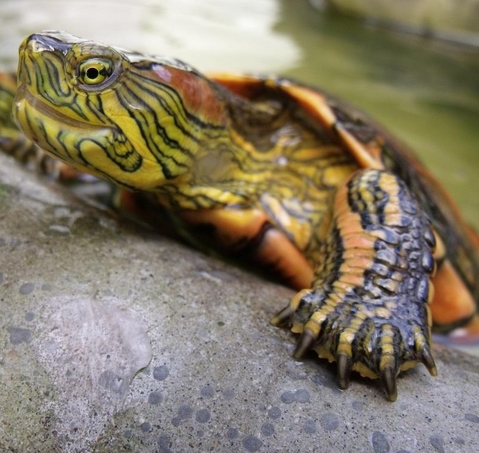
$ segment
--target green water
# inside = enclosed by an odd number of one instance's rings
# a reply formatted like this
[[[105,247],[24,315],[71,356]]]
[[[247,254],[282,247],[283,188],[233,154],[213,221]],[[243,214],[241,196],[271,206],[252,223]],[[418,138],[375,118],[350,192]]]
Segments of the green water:
[[[299,66],[289,69],[287,73],[312,83],[319,83],[332,92],[358,105],[384,124],[402,140],[415,150],[446,186],[460,205],[467,219],[479,228],[479,119],[479,48],[474,51],[449,47],[444,44],[367,27],[353,20],[332,15],[313,14],[304,2],[292,10],[292,3],[285,0],[283,4],[283,19],[275,29],[292,34],[304,52]]]

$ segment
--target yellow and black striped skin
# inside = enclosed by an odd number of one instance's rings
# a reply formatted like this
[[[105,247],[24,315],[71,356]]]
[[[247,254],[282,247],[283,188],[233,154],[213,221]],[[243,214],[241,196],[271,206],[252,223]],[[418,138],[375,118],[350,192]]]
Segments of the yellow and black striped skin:
[[[221,75],[209,79],[182,62],[168,58],[152,57],[90,42],[61,32],[47,32],[29,36],[21,45],[14,116],[28,139],[74,168],[111,181],[122,188],[143,193],[197,231],[206,231],[216,245],[228,251],[248,252],[266,266],[273,267],[296,288],[304,288],[272,322],[278,324],[291,322],[293,330],[301,334],[296,356],[313,347],[321,356],[338,362],[339,384],[346,388],[351,370],[383,380],[389,399],[396,399],[396,374],[422,361],[433,375],[436,371],[430,348],[432,282],[437,266],[452,258],[451,275],[458,281],[467,306],[463,319],[474,315],[473,293],[478,294],[479,257],[461,222],[454,223],[455,208],[430,194],[435,187],[412,158],[398,148],[373,125],[322,92],[284,79]],[[432,233],[431,219],[435,230],[448,235]]]
[[[0,150],[7,154],[12,155],[26,166],[38,171],[45,175],[58,179],[60,172],[61,166],[60,162],[44,152],[39,148],[22,133],[15,124],[12,117],[12,112],[13,102],[15,97],[17,84],[16,75],[12,73],[4,73],[0,72]]]
[[[15,125],[12,116],[12,108],[16,90],[16,78],[15,74],[5,73],[0,73],[0,150],[9,154],[17,153],[17,155],[22,151],[33,147],[31,142],[26,139],[25,135],[21,133]]]

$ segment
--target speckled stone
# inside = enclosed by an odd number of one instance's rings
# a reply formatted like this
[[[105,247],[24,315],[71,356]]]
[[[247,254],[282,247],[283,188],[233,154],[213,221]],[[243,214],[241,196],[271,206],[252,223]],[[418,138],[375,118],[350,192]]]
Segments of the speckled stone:
[[[389,453],[390,451],[390,446],[385,436],[382,432],[376,431],[372,433],[372,444],[374,452],[375,453]]]
[[[284,392],[281,396],[281,401],[286,404],[289,404],[297,402],[300,403],[305,403],[309,402],[310,398],[310,394],[308,390],[304,389],[301,389],[293,391],[288,391]]]
[[[239,433],[238,429],[234,428],[228,428],[226,435],[228,439],[233,440],[239,437]]]
[[[30,322],[32,322],[35,318],[35,313],[31,312],[27,312],[26,314],[25,312],[25,318],[24,316],[25,321]]]
[[[255,436],[249,435],[243,439],[242,444],[245,449],[249,452],[256,452],[261,448],[262,444],[261,440]]]
[[[207,409],[200,409],[200,410],[196,412],[195,419],[198,423],[207,423],[211,418],[211,414],[209,410]]]
[[[270,436],[274,434],[275,430],[274,425],[270,423],[264,423],[261,427],[261,434],[264,436]]]
[[[19,289],[20,294],[25,295],[27,295],[33,292],[34,288],[34,284],[32,283],[26,283],[22,285],[21,285]]]
[[[467,421],[475,423],[479,423],[479,416],[471,413],[466,413],[464,417]]]
[[[337,429],[339,425],[339,421],[337,415],[333,413],[325,413],[321,415],[320,419],[320,423],[322,427],[325,431],[333,431]]]
[[[32,338],[32,331],[26,328],[16,327],[7,327],[7,330],[9,334],[9,340],[12,345],[18,345],[22,343],[26,343],[30,342]]]
[[[148,403],[152,405],[159,405],[163,400],[161,393],[157,392],[151,392],[148,397]]]
[[[363,403],[359,401],[353,401],[351,405],[354,410],[358,412],[360,412],[362,411],[364,407],[364,403]]]
[[[278,407],[276,406],[269,409],[268,414],[269,417],[274,420],[279,419],[281,416],[281,409]]]
[[[149,422],[145,422],[140,425],[141,432],[142,431],[146,433],[153,431],[152,430],[152,426]]]
[[[303,428],[305,433],[310,434],[315,434],[317,431],[316,421],[313,419],[307,419],[303,424]]]
[[[215,390],[213,385],[209,384],[207,384],[200,389],[200,393],[203,397],[208,398],[212,398],[215,394]]]
[[[168,376],[169,374],[169,370],[167,366],[165,365],[161,365],[163,366],[158,366],[154,368],[153,373],[154,380],[155,379],[161,381],[165,380]]]
[[[429,437],[429,439],[430,443],[436,452],[440,453],[445,453],[444,445],[444,441],[442,437],[439,435],[433,435]]]

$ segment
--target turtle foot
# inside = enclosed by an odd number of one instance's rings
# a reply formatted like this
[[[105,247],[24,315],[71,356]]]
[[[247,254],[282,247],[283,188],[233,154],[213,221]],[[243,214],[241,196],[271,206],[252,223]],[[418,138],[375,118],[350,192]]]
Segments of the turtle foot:
[[[353,370],[359,372],[362,376],[382,381],[387,397],[391,402],[397,399],[397,377],[400,371],[408,369],[421,362],[425,365],[431,375],[435,376],[438,372],[430,350],[427,320],[402,324],[402,319],[388,321],[387,317],[381,318],[360,300],[354,302],[349,298],[340,303],[335,304],[325,303],[324,293],[309,289],[298,294],[287,307],[277,314],[271,321],[274,325],[289,324],[293,332],[300,334],[293,356],[299,360],[308,350],[315,350],[321,358],[337,362],[337,376],[338,386],[342,389],[348,388]]]
[[[381,379],[389,400],[394,401],[397,397],[396,378],[400,372],[422,361],[432,375],[437,374],[430,348],[430,332],[431,320],[429,304],[433,296],[432,276],[437,268],[433,256],[435,244],[429,220],[403,182],[394,175],[378,170],[363,170],[356,173],[336,194],[335,210],[329,233],[322,244],[315,270],[315,278],[312,289],[301,291],[291,300],[290,304],[273,318],[272,323],[278,325],[289,323],[293,332],[301,334],[294,353],[294,357],[299,357],[312,348],[321,357],[338,363],[338,382],[341,389],[348,386],[352,370],[366,377]]]

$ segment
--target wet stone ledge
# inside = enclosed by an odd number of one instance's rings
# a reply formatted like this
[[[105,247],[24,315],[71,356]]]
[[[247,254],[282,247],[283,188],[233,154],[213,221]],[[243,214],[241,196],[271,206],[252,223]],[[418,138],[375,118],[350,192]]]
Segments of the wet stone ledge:
[[[337,390],[333,366],[310,357],[300,363],[290,358],[294,338],[289,332],[269,326],[268,319],[293,294],[286,289],[152,233],[130,225],[72,196],[67,190],[21,169],[10,159],[0,155],[0,354],[0,451],[29,453],[76,452],[116,453],[121,452],[309,452],[318,451],[339,452],[479,452],[478,360],[454,351],[434,348],[440,376],[432,379],[422,366],[403,374],[399,381],[399,396],[396,403],[387,402],[378,383],[355,379],[347,391]]]

